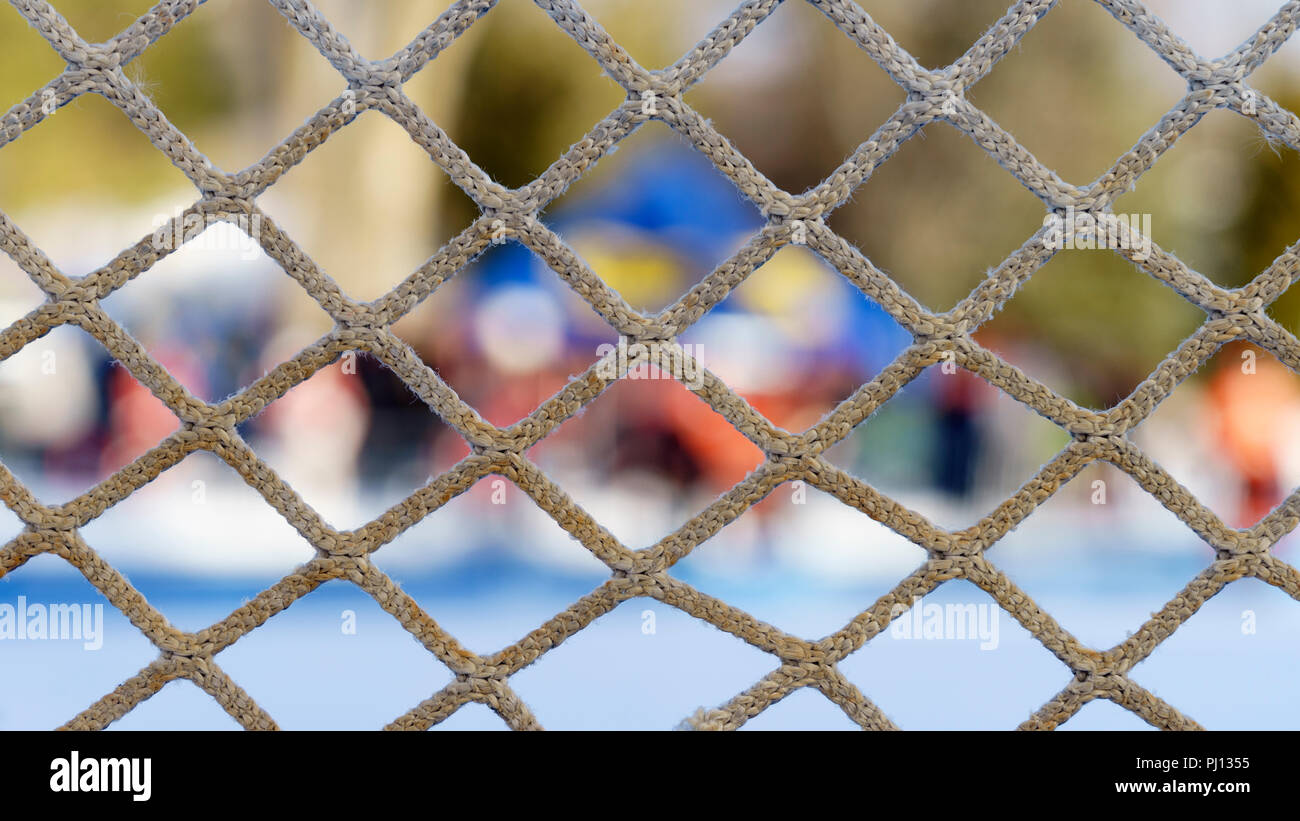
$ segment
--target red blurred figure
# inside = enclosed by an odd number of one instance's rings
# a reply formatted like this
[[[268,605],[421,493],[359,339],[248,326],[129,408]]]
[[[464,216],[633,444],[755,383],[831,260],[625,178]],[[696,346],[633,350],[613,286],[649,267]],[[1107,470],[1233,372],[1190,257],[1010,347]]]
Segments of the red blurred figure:
[[[174,413],[147,388],[136,380],[124,366],[113,366],[107,385],[108,413],[108,438],[101,456],[101,476],[110,475],[158,444],[179,428],[180,422]],[[202,364],[190,353],[182,348],[174,348],[157,355],[158,362],[192,393],[202,397],[208,393]]]
[[[1233,526],[1248,527],[1258,522],[1282,500],[1278,454],[1279,443],[1287,433],[1287,421],[1300,399],[1300,391],[1292,374],[1273,358],[1248,345],[1236,344],[1224,347],[1221,366],[1214,372],[1208,393],[1214,418],[1216,438],[1225,456],[1238,474],[1241,492]]]

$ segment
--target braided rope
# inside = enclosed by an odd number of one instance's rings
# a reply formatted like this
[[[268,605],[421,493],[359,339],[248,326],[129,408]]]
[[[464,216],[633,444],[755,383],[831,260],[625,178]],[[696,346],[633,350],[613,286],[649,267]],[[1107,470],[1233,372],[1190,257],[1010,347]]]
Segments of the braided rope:
[[[508,684],[511,676],[627,599],[648,596],[688,613],[776,657],[777,669],[724,705],[686,718],[685,727],[732,730],[800,687],[816,688],[864,729],[896,727],[836,666],[888,626],[894,614],[950,579],[966,579],[986,592],[1067,667],[1069,681],[1019,728],[1054,729],[1094,698],[1107,698],[1159,728],[1199,728],[1198,724],[1133,681],[1128,673],[1213,596],[1239,578],[1256,577],[1300,600],[1300,572],[1269,552],[1300,520],[1300,489],[1251,529],[1231,529],[1140,450],[1127,435],[1228,341],[1248,339],[1300,372],[1300,342],[1264,312],[1300,275],[1300,242],[1290,247],[1248,285],[1227,291],[1153,244],[1151,254],[1118,253],[1207,313],[1206,321],[1120,403],[1107,411],[1083,409],[975,343],[973,336],[1053,254],[1037,231],[954,308],[938,315],[922,306],[824,222],[877,168],[925,125],[942,119],[964,132],[1052,211],[1101,214],[1209,111],[1223,107],[1254,121],[1265,135],[1300,150],[1300,120],[1245,82],[1291,35],[1300,19],[1300,0],[1290,0],[1242,46],[1218,60],[1203,60],[1137,0],[1095,0],[1187,80],[1187,93],[1110,170],[1084,187],[1060,179],[966,98],[966,94],[1055,4],[1055,0],[1018,0],[956,63],[926,70],[851,0],[807,0],[872,57],[907,94],[906,101],[819,186],[796,196],[774,186],[682,97],[784,1],[747,0],[674,65],[654,72],[637,64],[575,0],[534,0],[625,89],[628,98],[534,181],[514,190],[496,183],[403,93],[402,85],[493,7],[497,0],[460,0],[395,55],[380,61],[364,59],[307,0],[268,0],[343,75],[347,89],[257,163],[234,174],[216,168],[122,71],[205,0],[163,0],[107,43],[87,44],[46,0],[9,0],[68,64],[62,73],[0,117],[0,148],[43,122],[50,96],[60,107],[83,93],[98,93],[122,110],[195,185],[201,197],[169,227],[194,214],[234,222],[257,216],[264,250],[334,319],[333,330],[232,397],[212,405],[193,396],[104,311],[99,302],[170,254],[145,238],[81,279],[63,275],[8,217],[0,213],[0,245],[47,295],[47,301],[0,332],[0,361],[65,323],[87,331],[179,418],[181,429],[89,491],[61,505],[43,505],[0,464],[0,499],[24,522],[24,531],[0,549],[0,577],[42,553],[57,554],[77,569],[161,651],[156,661],[63,725],[70,729],[102,729],[179,677],[193,681],[247,729],[275,729],[275,723],[212,659],[326,581],[347,579],[368,593],[455,674],[452,683],[392,721],[389,729],[427,729],[470,701],[488,705],[513,729],[540,729],[538,720]],[[524,455],[645,357],[597,361],[527,417],[504,429],[489,424],[391,331],[392,325],[505,235],[534,251],[619,334],[669,350],[676,367],[690,356],[674,341],[783,247],[797,242],[816,252],[911,333],[914,342],[877,376],[806,431],[792,434],[773,425],[711,372],[690,389],[764,452],[765,460],[742,481],[660,542],[636,551],[619,542]],[[739,251],[669,307],[652,316],[633,309],[537,218],[540,211],[642,124],[663,121],[709,158],[766,217],[766,223]],[[989,562],[986,550],[1095,460],[1118,466],[1216,550],[1215,560],[1124,642],[1104,651],[1086,647]],[[395,120],[481,209],[481,216],[387,294],[367,304],[350,299],[257,205],[254,200],[311,151],[370,108]],[[467,651],[369,559],[372,554],[485,476],[505,476],[610,569],[611,579],[512,645],[489,656]],[[317,549],[317,556],[217,623],[197,632],[179,631],[81,537],[79,529],[200,448],[224,460]],[[236,427],[346,352],[357,349],[374,354],[470,444],[471,454],[376,519],[352,531],[336,531],[252,451]],[[947,532],[828,462],[823,454],[929,366],[952,360],[1069,432],[1073,440],[1010,498],[968,529]],[[672,566],[783,483],[802,479],[926,549],[925,562],[843,628],[816,642],[790,635],[667,574]]]

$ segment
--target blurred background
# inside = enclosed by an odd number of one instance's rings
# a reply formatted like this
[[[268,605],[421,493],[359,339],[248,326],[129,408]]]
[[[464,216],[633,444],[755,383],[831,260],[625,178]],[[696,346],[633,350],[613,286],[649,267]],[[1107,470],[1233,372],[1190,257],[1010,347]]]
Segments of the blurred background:
[[[782,428],[805,430],[894,359],[911,337],[815,254],[783,249],[684,335],[705,365]],[[797,193],[818,184],[893,112],[905,95],[871,59],[809,4],[789,0],[685,97],[781,188]],[[671,304],[761,228],[761,216],[713,166],[662,123],[649,123],[551,205],[542,216],[632,306],[653,312]],[[647,547],[673,531],[761,463],[762,453],[677,381],[645,378],[622,380],[528,454],[584,508],[631,548]],[[392,288],[478,215],[474,206],[397,124],[371,111],[328,140],[258,199],[259,204],[346,293],[369,301]],[[1120,470],[1093,464],[989,552],[990,559],[1075,635],[1098,649],[1120,642],[1214,558],[1211,550]],[[406,92],[491,176],[510,187],[528,183],[627,95],[528,0],[505,0],[407,84]],[[374,559],[466,646],[487,653],[513,642],[607,578],[607,570],[518,490],[490,476],[378,552]],[[312,548],[222,461],[197,452],[84,528],[83,535],[178,627],[199,630],[311,558]],[[1182,79],[1092,0],[1063,0],[968,96],[1041,160],[1075,185],[1098,177],[1185,93]],[[906,143],[829,222],[931,310],[949,310],[1042,224],[1043,205],[961,133],[937,122]],[[329,331],[330,319],[246,234],[218,224],[103,301],[104,308],[197,396],[220,401]],[[511,241],[489,251],[394,326],[397,333],[487,420],[503,426],[528,415],[618,336],[530,252]],[[241,429],[261,457],[335,528],[360,527],[469,453],[465,443],[372,356],[323,369]],[[230,172],[249,166],[346,87],[340,75],[264,0],[213,0],[126,69],[211,162]],[[196,200],[195,188],[104,98],[85,94],[0,151],[0,207],[67,275],[86,275]],[[831,461],[945,528],[966,528],[1011,494],[1069,441],[1060,429],[971,375],[928,370],[827,455]],[[840,628],[923,560],[924,551],[827,495],[783,486],[673,569],[673,574],[787,631],[815,639]],[[976,338],[1058,392],[1095,409],[1115,405],[1205,319],[1202,312],[1113,253],[1060,251]],[[773,658],[649,599],[624,604],[511,680],[546,727],[670,727],[698,707],[720,704],[775,667]],[[219,655],[218,663],[285,727],[381,726],[441,687],[451,676],[360,590],[332,582]],[[65,502],[135,459],[177,428],[176,418],[82,330],[64,326],[0,363],[0,460],[45,503]],[[1116,203],[1115,212],[1151,214],[1153,240],[1223,287],[1244,286],[1300,236],[1300,161],[1234,112],[1212,112]],[[1228,345],[1132,434],[1148,454],[1232,526],[1253,525],[1300,483],[1300,381],[1264,350]],[[1297,726],[1300,710],[1283,687],[1300,642],[1300,605],[1260,582],[1234,583],[1136,669],[1133,678],[1210,728]],[[1000,648],[981,653],[969,641],[903,642],[882,634],[840,666],[902,728],[1012,728],[1066,684],[1069,672],[1004,613]],[[156,652],[127,621],[110,613],[104,649],[89,657],[76,642],[0,642],[17,675],[2,679],[0,728],[58,725],[149,662]],[[732,0],[582,0],[582,4],[647,68],[670,65],[734,8]],[[999,0],[859,0],[862,6],[926,67],[950,64],[1006,9]],[[390,56],[450,5],[448,0],[314,0],[365,57]],[[1277,10],[1277,0],[1149,0],[1148,5],[1206,58],[1229,52]],[[7,5],[0,9],[0,104],[6,111],[63,69],[53,50]],[[189,682],[175,682],[114,727],[234,727],[234,723]],[[0,600],[104,601],[73,567],[44,555],[0,582]],[[87,41],[107,40],[149,8],[147,0],[64,0],[54,3]],[[750,723],[755,728],[854,726],[822,696],[801,691]],[[1300,43],[1290,41],[1250,81],[1284,107],[1300,111]],[[8,257],[0,256],[0,328],[41,304],[42,294]],[[1068,728],[1146,726],[1115,706],[1095,701]],[[1190,674],[1211,658],[1243,698],[1226,702]],[[936,602],[992,603],[982,591],[960,580],[931,595]],[[1291,289],[1269,312],[1294,334],[1300,326],[1300,289]],[[470,704],[441,727],[503,727],[486,709]],[[0,544],[21,532],[19,519],[0,508]],[[356,636],[340,631],[341,612],[358,613]],[[1294,535],[1276,551],[1294,562]]]

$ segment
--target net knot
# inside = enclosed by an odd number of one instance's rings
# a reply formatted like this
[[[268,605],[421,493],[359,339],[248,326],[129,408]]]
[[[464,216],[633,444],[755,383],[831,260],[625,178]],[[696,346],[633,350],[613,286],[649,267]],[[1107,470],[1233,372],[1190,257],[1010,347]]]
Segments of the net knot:
[[[1115,453],[1124,449],[1127,443],[1126,437],[1122,434],[1115,432],[1097,433],[1092,432],[1075,434],[1076,440],[1087,446],[1092,450],[1102,453]]]
[[[953,87],[949,81],[943,80],[933,84],[927,88],[914,90],[909,95],[910,99],[915,102],[923,103],[931,114],[950,120],[955,119],[964,103],[964,98],[958,88]]]
[[[819,218],[811,218],[800,216],[796,218],[784,217],[772,219],[773,225],[788,233],[789,241],[792,245],[803,246],[808,245],[811,232],[822,226],[824,222]]]
[[[120,67],[122,63],[122,56],[117,50],[106,45],[97,44],[88,46],[83,57],[78,61],[81,67],[87,69],[98,69],[106,71],[112,71]]]
[[[639,104],[639,111],[641,115],[648,117],[657,117],[664,113],[666,103],[676,97],[680,93],[677,89],[664,84],[657,78],[652,78],[645,88],[632,88],[628,90],[628,100],[634,104]]]
[[[800,204],[797,198],[781,190],[776,190],[769,193],[760,206],[764,217],[771,222],[778,222],[799,215]]]
[[[1257,302],[1261,307],[1264,301],[1253,299],[1244,304],[1235,306],[1236,310],[1216,311],[1212,314],[1226,326],[1224,331],[1236,336],[1243,336],[1252,330],[1259,327],[1255,314],[1261,309],[1252,306]]]
[[[1222,64],[1204,64],[1188,73],[1187,77],[1190,87],[1194,89],[1202,89],[1206,88],[1221,89],[1235,88],[1240,91],[1242,82],[1248,74],[1246,67],[1233,62]]]
[[[914,337],[918,343],[930,343],[943,350],[955,350],[957,340],[966,335],[966,322],[959,323],[946,320],[940,317],[919,320],[913,330]]]
[[[518,455],[519,445],[511,440],[474,443],[470,443],[470,449],[474,455],[486,456],[498,461],[508,460]]]
[[[394,89],[400,86],[403,81],[400,69],[383,64],[374,64],[366,75],[365,85],[376,90]]]
[[[497,246],[504,244],[511,234],[504,220],[500,219],[494,219],[489,226],[489,238],[492,245]]]

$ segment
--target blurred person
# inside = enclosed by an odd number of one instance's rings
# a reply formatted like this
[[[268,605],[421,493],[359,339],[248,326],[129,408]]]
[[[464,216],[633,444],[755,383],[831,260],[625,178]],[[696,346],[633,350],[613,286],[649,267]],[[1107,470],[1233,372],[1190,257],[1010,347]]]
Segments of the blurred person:
[[[424,463],[427,453],[423,453],[443,431],[459,438],[459,434],[441,425],[435,412],[408,387],[399,377],[373,356],[357,354],[356,374],[350,378],[347,387],[363,396],[368,409],[363,415],[364,433],[360,444],[355,467],[364,483],[399,483],[410,488],[421,486],[431,473]]]
[[[281,478],[293,485],[308,501],[316,494],[328,494],[340,497],[356,496],[359,476],[358,463],[371,415],[371,402],[359,376],[369,358],[360,352],[349,352],[334,364],[323,368],[270,404],[257,418],[257,452],[271,457]],[[287,328],[268,343],[261,359],[268,370],[299,352],[288,340],[300,335]]]
[[[935,437],[931,460],[931,472],[933,487],[953,497],[967,499],[973,494],[980,464],[984,457],[984,436],[981,424],[981,418],[987,404],[987,384],[981,378],[962,369],[957,369],[951,373],[943,371],[934,379],[935,423]]]
[[[100,474],[106,476],[123,467],[157,445],[181,426],[175,413],[124,367],[116,364],[109,372],[107,383],[108,427],[100,464]],[[154,347],[153,353],[159,364],[191,392],[199,396],[207,396],[204,364],[177,340],[169,340]]]
[[[16,463],[30,461],[37,463],[48,473],[68,475],[94,474],[97,470],[100,444],[104,437],[108,408],[100,384],[110,366],[106,353],[86,336],[70,329],[58,329],[8,358],[0,372],[0,410],[3,414],[0,430],[0,441],[5,447],[4,456]]]
[[[1207,394],[1211,421],[1222,454],[1236,474],[1239,491],[1237,506],[1231,523],[1236,527],[1251,527],[1270,512],[1283,499],[1279,456],[1282,440],[1293,433],[1297,410],[1300,406],[1300,389],[1293,374],[1273,357],[1245,343],[1230,343],[1220,352],[1219,365],[1212,374]]]
[[[615,440],[617,448],[609,468],[616,476],[628,472],[645,472],[668,482],[677,490],[687,489],[706,479],[714,479],[723,468],[729,450],[724,443],[727,437],[716,435],[724,432],[711,427],[705,414],[717,415],[678,388],[637,390],[636,402],[626,402],[616,420]],[[715,453],[719,461],[713,461],[703,454]],[[705,429],[711,429],[714,435],[709,437]],[[693,403],[703,411],[689,407]]]

